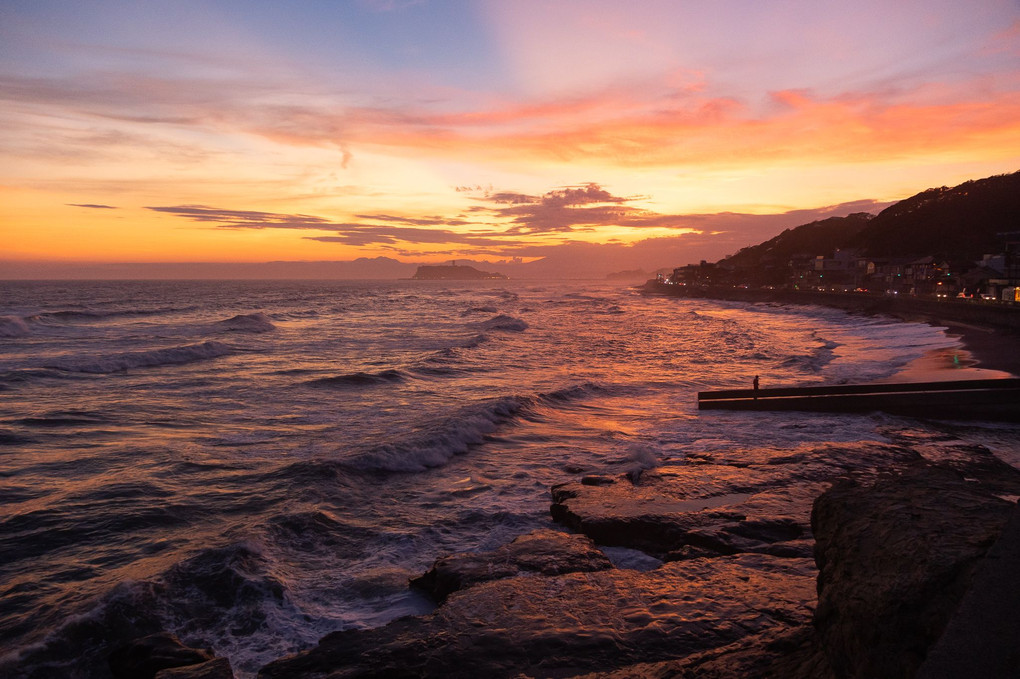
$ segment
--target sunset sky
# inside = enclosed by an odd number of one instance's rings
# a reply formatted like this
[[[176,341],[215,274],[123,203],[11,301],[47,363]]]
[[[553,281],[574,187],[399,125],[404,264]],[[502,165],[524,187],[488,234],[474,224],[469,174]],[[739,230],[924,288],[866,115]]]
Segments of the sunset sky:
[[[918,191],[1020,169],[1020,4],[1015,0],[856,2],[482,0],[104,1],[5,0],[0,5],[0,261],[19,262],[236,262],[345,260],[384,256],[407,262],[508,259],[599,252],[626,268],[640,262],[651,268],[717,258],[814,218],[879,208]]]

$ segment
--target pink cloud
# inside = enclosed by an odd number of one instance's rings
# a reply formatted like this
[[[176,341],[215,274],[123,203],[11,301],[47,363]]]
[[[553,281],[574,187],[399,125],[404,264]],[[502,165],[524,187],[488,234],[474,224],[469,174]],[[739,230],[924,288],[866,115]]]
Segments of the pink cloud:
[[[853,93],[824,99],[808,91],[784,90],[769,95],[777,106],[754,115],[746,105],[736,99],[686,96],[681,104],[662,102],[658,106],[621,99],[554,102],[504,109],[452,114],[380,109],[352,109],[340,115],[311,110],[270,117],[250,130],[283,143],[367,145],[462,160],[561,161],[587,160],[634,167],[692,164],[795,162],[799,164],[879,161],[946,153],[979,156],[1015,145],[1020,127],[1020,92],[990,93],[983,97],[961,98],[950,87],[938,97],[936,88],[929,88],[912,100],[908,93]]]
[[[342,96],[319,93],[312,97],[278,98],[275,84],[225,80],[194,80],[111,73],[86,74],[75,79],[0,77],[1,98],[20,109],[61,110],[89,118],[147,126],[183,128],[205,132],[252,134],[284,145],[333,147],[341,151],[345,168],[361,147],[470,162],[591,161],[627,167],[775,163],[814,164],[877,161],[951,153],[978,157],[1016,147],[1020,126],[1020,84],[1006,78],[975,80],[966,84],[931,84],[907,90],[898,88],[823,96],[808,90],[786,89],[769,93],[765,102],[751,102],[733,97],[708,95],[701,75],[676,70],[655,79],[607,87],[584,96],[517,101],[497,99],[484,107],[448,97],[437,101],[349,105]],[[1005,32],[1012,36],[1018,30],[1016,23]]]

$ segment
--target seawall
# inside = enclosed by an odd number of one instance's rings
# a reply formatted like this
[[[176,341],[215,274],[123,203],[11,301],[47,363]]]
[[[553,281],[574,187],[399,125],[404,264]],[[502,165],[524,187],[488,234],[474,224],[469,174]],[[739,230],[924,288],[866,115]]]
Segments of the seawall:
[[[725,300],[730,301],[814,305],[832,307],[865,314],[884,314],[911,321],[933,322],[946,325],[967,324],[1016,332],[1020,331],[1020,305],[979,300],[933,299],[865,293],[842,293],[813,291],[756,289],[719,286],[701,287],[663,284],[656,281],[649,281],[641,288],[647,293],[684,297]]]

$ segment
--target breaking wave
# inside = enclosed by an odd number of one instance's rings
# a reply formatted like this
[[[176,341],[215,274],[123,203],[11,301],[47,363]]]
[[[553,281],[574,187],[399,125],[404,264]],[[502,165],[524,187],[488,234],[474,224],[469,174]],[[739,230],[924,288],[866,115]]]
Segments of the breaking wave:
[[[250,332],[259,333],[273,331],[276,327],[265,314],[259,313],[252,314],[241,314],[225,320],[215,323],[219,327],[231,331]]]
[[[807,370],[813,372],[818,372],[834,360],[835,356],[834,349],[841,345],[839,343],[829,340],[819,339],[823,343],[806,355],[792,356],[782,361],[781,365],[785,367],[793,367]]]
[[[556,407],[606,390],[592,381],[533,396],[507,396],[476,403],[463,408],[452,416],[399,442],[380,446],[346,460],[344,464],[360,471],[385,472],[416,472],[444,465],[455,456],[467,453],[472,448],[482,443],[500,428],[522,417],[527,417],[530,410],[538,406]]]
[[[529,325],[523,320],[505,314],[500,314],[478,325],[486,330],[493,331],[521,332],[528,329]]]
[[[593,395],[607,392],[606,387],[593,382],[587,382],[580,384],[571,386],[538,395],[540,401],[551,404],[563,403],[580,399]]]
[[[0,316],[0,337],[18,337],[30,334],[30,329],[24,319],[18,316]]]
[[[108,676],[107,659],[111,651],[133,639],[161,631],[169,631],[200,646],[211,646],[220,654],[231,656],[235,671],[241,676],[253,676],[258,667],[274,657],[298,650],[290,634],[268,635],[283,620],[296,617],[285,582],[271,573],[271,566],[259,545],[248,542],[207,549],[173,566],[152,580],[130,580],[120,583],[88,610],[64,617],[45,638],[30,646],[0,656],[0,675],[40,679],[58,676]]]
[[[69,372],[96,374],[109,374],[136,368],[145,368],[169,365],[180,365],[235,354],[235,350],[225,344],[214,341],[208,341],[203,343],[145,351],[121,353],[104,357],[71,359],[54,362],[43,367]]]
[[[479,403],[463,408],[455,415],[413,435],[405,441],[383,445],[355,456],[347,462],[353,468],[364,471],[395,472],[414,472],[444,465],[455,456],[465,453],[482,442],[500,427],[516,418],[529,405],[530,399],[522,397],[503,397]]]

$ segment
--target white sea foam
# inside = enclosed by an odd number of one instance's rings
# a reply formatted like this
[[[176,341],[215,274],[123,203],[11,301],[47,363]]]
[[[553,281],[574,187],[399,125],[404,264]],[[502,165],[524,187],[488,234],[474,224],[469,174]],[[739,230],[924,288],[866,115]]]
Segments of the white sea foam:
[[[791,356],[783,361],[782,365],[789,367],[796,367],[804,369],[810,372],[817,372],[833,361],[835,355],[834,350],[841,345],[834,341],[818,338],[819,345],[813,348],[808,354]]]
[[[463,408],[453,417],[423,430],[404,441],[388,443],[358,455],[348,462],[354,467],[366,470],[396,472],[414,472],[444,465],[454,456],[466,453],[469,449],[483,442],[487,436],[512,419],[524,408],[528,400],[516,397],[507,397],[486,401]]]

